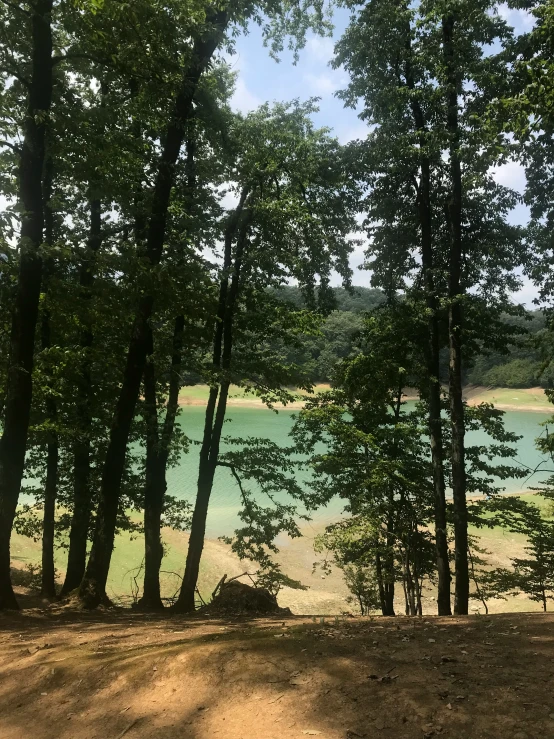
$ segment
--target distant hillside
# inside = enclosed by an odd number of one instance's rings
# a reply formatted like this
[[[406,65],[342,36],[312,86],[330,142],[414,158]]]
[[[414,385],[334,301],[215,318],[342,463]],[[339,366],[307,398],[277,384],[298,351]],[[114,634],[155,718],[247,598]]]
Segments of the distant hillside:
[[[342,287],[332,288],[337,308],[324,320],[322,337],[307,337],[302,348],[296,351],[284,350],[288,360],[301,364],[314,382],[329,382],[335,363],[355,351],[356,336],[362,327],[364,314],[372,312],[386,301],[383,292],[378,289],[356,286],[349,291]],[[546,387],[554,383],[554,371],[549,368],[543,368],[538,345],[541,334],[547,329],[544,313],[538,309],[520,317],[506,316],[504,321],[523,330],[523,335],[507,347],[505,353],[484,350],[465,371],[465,384],[492,387],[519,388]],[[282,287],[275,291],[280,297],[300,308],[306,306],[301,291],[298,287]],[[447,350],[442,351],[442,376],[446,381],[448,370]]]

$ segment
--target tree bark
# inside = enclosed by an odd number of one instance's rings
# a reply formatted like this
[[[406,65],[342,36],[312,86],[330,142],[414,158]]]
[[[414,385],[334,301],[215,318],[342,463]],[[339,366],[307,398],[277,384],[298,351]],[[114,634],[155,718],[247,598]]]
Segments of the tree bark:
[[[394,605],[394,580],[390,583],[390,572],[384,572],[383,562],[380,554],[377,550],[375,557],[375,564],[379,593],[382,616],[395,616]],[[385,570],[389,569],[385,566]]]
[[[65,595],[78,587],[82,581],[85,570],[87,545],[92,505],[90,482],[91,439],[93,390],[91,368],[92,362],[90,354],[94,339],[91,310],[92,290],[95,277],[95,261],[102,243],[102,207],[100,199],[94,197],[90,202],[90,225],[85,254],[80,266],[79,281],[83,315],[79,341],[81,356],[76,385],[75,411],[77,423],[76,438],[73,445],[73,510],[69,538],[69,548],[66,574],[61,594]]]
[[[59,448],[56,434],[52,432],[52,438],[47,447],[47,458],[43,521],[42,540],[42,572],[41,595],[50,598],[56,598],[54,551],[55,521],[55,510],[57,493]]]
[[[435,286],[431,194],[431,159],[423,153],[427,150],[426,132],[426,123],[420,103],[416,98],[412,98],[411,106],[415,127],[419,134],[420,149],[422,153],[420,160],[420,181],[417,196],[417,204],[421,242],[421,258],[426,306],[428,310],[428,339],[425,349],[427,369],[427,381],[425,389],[429,408],[428,422],[433,474],[435,529],[435,541],[438,583],[437,602],[439,615],[451,615],[450,590],[450,573],[448,551],[445,482],[443,465],[444,459],[441,416],[440,353],[440,339],[438,314],[439,304]],[[415,85],[409,59],[406,64],[406,79],[408,88],[414,92]],[[408,51],[410,51],[410,36],[408,35]]]
[[[447,127],[449,138],[451,193],[448,206],[450,231],[448,332],[449,336],[449,386],[452,442],[451,447],[451,465],[454,519],[455,549],[455,614],[464,615],[468,614],[469,600],[468,530],[466,490],[464,409],[462,385],[462,336],[463,320],[461,299],[463,291],[461,282],[462,262],[462,181],[459,148],[460,138],[458,115],[458,94],[459,88],[455,57],[454,40],[455,19],[452,14],[443,19],[443,45],[446,76]]]
[[[10,336],[10,367],[8,375],[3,432],[0,442],[0,608],[18,608],[10,578],[10,538],[18,501],[23,473],[32,398],[32,376],[35,338],[42,273],[42,262],[38,251],[43,239],[44,220],[42,182],[45,159],[47,121],[52,99],[52,43],[51,20],[52,0],[37,0],[30,6],[32,39],[31,75],[19,172],[19,198],[22,208],[19,273]]]
[[[54,551],[55,523],[55,512],[58,482],[59,442],[57,427],[58,412],[51,373],[51,363],[47,357],[45,413],[45,420],[48,426],[47,435],[47,453],[42,536],[42,558],[41,595],[51,599],[56,597]],[[54,220],[52,206],[53,162],[51,157],[47,156],[45,162],[43,188],[44,210],[44,243],[51,247],[54,239]],[[53,257],[48,256],[43,265],[44,292],[46,297],[46,305],[42,308],[41,327],[41,349],[47,352],[51,347],[51,312],[47,302],[52,292],[50,281],[54,274],[55,268]]]
[[[154,296],[146,294],[140,300],[134,322],[119,396],[110,429],[110,436],[102,474],[95,530],[91,552],[83,580],[80,587],[80,595],[87,607],[96,607],[105,597],[105,590],[114,542],[116,521],[128,439],[147,357],[149,321],[154,307]],[[171,191],[174,180],[175,167],[184,138],[186,124],[193,114],[193,97],[200,79],[222,37],[227,21],[227,12],[217,10],[208,20],[213,29],[194,43],[190,62],[184,71],[181,89],[176,99],[172,118],[168,126],[156,177],[146,239],[146,256],[150,267],[154,268],[160,261],[164,242]]]
[[[437,595],[438,615],[451,615],[450,590],[450,573],[448,552],[445,482],[443,465],[444,461],[441,414],[440,355],[438,304],[434,281],[434,264],[432,240],[432,226],[430,196],[430,166],[428,158],[424,158],[421,163],[421,179],[418,200],[422,247],[422,264],[426,305],[429,313],[428,328],[428,342],[426,348],[427,375],[426,392],[429,412],[428,421],[433,477],[435,526],[435,542],[437,561],[438,591]]]
[[[249,212],[243,217],[244,206],[249,195],[249,188],[244,188],[238,205],[230,219],[226,229],[224,254],[223,273],[220,289],[216,328],[214,334],[213,366],[217,370],[222,370],[225,375],[219,386],[211,387],[206,411],[204,432],[200,455],[197,495],[193,514],[184,576],[179,596],[173,609],[179,612],[193,612],[195,608],[195,595],[205,535],[206,521],[215,472],[217,466],[222,428],[225,419],[227,400],[230,383],[228,376],[231,365],[233,338],[233,318],[239,291],[240,275],[250,217]],[[234,265],[232,258],[232,245],[237,229],[238,235]],[[229,286],[229,272],[232,267],[232,275]]]
[[[51,393],[52,389],[47,382],[46,391],[47,395],[45,403],[46,408],[45,419],[49,427],[47,434],[47,452],[42,537],[42,572],[41,595],[50,598],[56,598],[54,551],[55,521],[55,511],[58,482],[59,441],[56,429],[57,419],[57,404]],[[51,345],[50,311],[45,308],[41,323],[41,341],[43,350],[48,350]]]
[[[146,451],[145,507],[144,512],[145,544],[145,566],[143,595],[139,602],[139,607],[150,610],[159,610],[163,608],[161,596],[159,575],[163,554],[163,547],[161,537],[161,519],[167,487],[166,476],[169,450],[178,408],[178,400],[180,385],[180,372],[184,325],[184,315],[176,317],[174,326],[172,363],[165,419],[160,435],[158,427],[158,416],[156,398],[156,386],[155,367],[153,361],[147,361],[144,374],[145,410],[147,426]]]

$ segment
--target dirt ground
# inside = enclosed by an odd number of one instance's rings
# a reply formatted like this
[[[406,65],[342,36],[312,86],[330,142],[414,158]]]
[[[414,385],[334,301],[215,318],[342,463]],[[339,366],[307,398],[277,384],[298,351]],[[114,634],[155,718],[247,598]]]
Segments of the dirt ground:
[[[554,737],[554,614],[504,614],[448,618],[327,618],[299,617],[282,620],[224,621],[172,616],[147,616],[127,611],[94,613],[31,609],[18,614],[0,614],[0,738],[5,739],[197,739],[290,739],[316,735],[324,739],[424,739],[429,737],[530,739]]]

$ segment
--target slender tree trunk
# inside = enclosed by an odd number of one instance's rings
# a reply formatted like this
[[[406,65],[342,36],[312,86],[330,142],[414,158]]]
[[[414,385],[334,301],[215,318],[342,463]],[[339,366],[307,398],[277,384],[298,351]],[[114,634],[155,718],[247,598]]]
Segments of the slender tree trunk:
[[[375,561],[376,574],[378,585],[382,615],[385,616],[395,616],[394,605],[394,596],[395,592],[394,583],[394,573],[393,571],[391,583],[390,561],[386,560],[384,562],[379,552],[376,552]]]
[[[386,539],[387,545],[386,554],[383,560],[386,615],[391,616],[395,615],[394,605],[395,587],[395,568],[393,548],[394,544],[394,522],[392,516],[387,520],[387,530]]]
[[[215,472],[218,462],[221,434],[225,417],[230,382],[227,375],[230,371],[233,341],[233,325],[234,313],[239,292],[240,276],[251,214],[249,209],[245,211],[245,206],[249,193],[249,188],[244,188],[238,205],[230,219],[226,229],[224,254],[223,273],[220,289],[216,328],[214,334],[213,366],[226,374],[220,385],[211,388],[207,406],[203,439],[200,456],[197,496],[193,514],[184,576],[181,589],[174,610],[181,612],[192,612],[195,608],[195,595],[205,535],[206,521]],[[234,265],[232,258],[232,243],[238,231]],[[232,266],[233,271],[229,286],[229,271]]]
[[[58,479],[58,467],[59,449],[57,435],[53,434],[54,438],[48,443],[47,452],[47,469],[45,489],[43,523],[42,534],[42,572],[41,595],[50,598],[56,598],[54,551],[55,519],[55,513]]]
[[[417,615],[415,586],[410,567],[408,552],[406,552],[404,565],[405,569],[405,574],[407,586],[408,599],[409,607],[409,615],[413,616]]]
[[[93,284],[95,277],[95,260],[102,243],[102,210],[101,201],[94,197],[90,202],[90,225],[85,254],[82,260],[79,275],[80,297],[82,305],[82,324],[79,341],[81,355],[76,386],[75,411],[77,422],[77,435],[73,445],[73,510],[69,538],[69,548],[66,574],[61,594],[65,595],[78,587],[83,579],[86,563],[86,554],[92,504],[90,485],[90,477],[92,410],[93,390],[91,368],[92,362],[90,354],[94,341],[91,305]]]
[[[145,401],[147,422],[145,500],[144,524],[145,532],[145,569],[143,595],[138,605],[146,609],[158,610],[164,608],[161,598],[159,574],[163,555],[163,547],[161,537],[161,519],[167,485],[166,478],[168,455],[178,408],[178,400],[180,385],[180,372],[184,325],[184,315],[176,318],[174,328],[171,372],[165,420],[160,434],[158,427],[155,368],[152,361],[147,362],[144,375]]]
[[[486,615],[488,615],[488,606],[480,587],[475,570],[474,562],[471,550],[468,546],[468,556],[471,570],[471,574],[475,587],[478,596],[484,606]]]
[[[46,410],[46,421],[50,427],[47,432],[47,452],[42,535],[42,572],[41,595],[50,598],[56,598],[54,552],[55,514],[58,480],[59,444],[58,434],[55,428],[57,423],[57,403],[50,393],[53,388],[47,387]],[[42,317],[41,328],[42,350],[50,349],[51,343],[50,311],[46,308]]]
[[[158,610],[163,608],[160,590],[159,572],[163,556],[163,548],[161,538],[161,517],[164,497],[166,489],[165,468],[163,464],[158,427],[155,368],[153,356],[147,361],[144,373],[144,387],[146,430],[145,491],[144,508],[145,550],[145,566],[143,595],[139,602],[140,606],[147,609]]]
[[[48,115],[51,105],[53,81],[52,74],[52,43],[51,22],[52,0],[38,0],[29,6],[32,37],[31,77],[19,169],[19,198],[22,208],[19,273],[10,335],[10,367],[8,375],[3,431],[0,443],[0,608],[18,608],[10,578],[10,541],[13,522],[16,511],[23,473],[32,398],[32,376],[35,338],[42,273],[42,262],[38,251],[43,239],[44,216],[43,211],[42,181],[45,158],[45,143]]]
[[[47,433],[47,453],[42,536],[42,571],[41,594],[48,598],[56,598],[54,553],[55,515],[58,481],[59,441],[57,429],[57,403],[53,393],[54,389],[51,374],[51,362],[47,356],[45,419],[49,427]],[[44,208],[44,243],[51,247],[54,239],[54,220],[52,206],[53,162],[51,157],[47,156],[45,162],[43,188]],[[54,274],[54,260],[50,256],[44,261],[43,270],[44,292],[46,296],[46,304],[43,308],[41,320],[41,349],[47,352],[51,347],[51,313],[48,303],[52,290],[50,282]]]
[[[214,405],[207,408],[204,442],[201,450],[197,494],[192,520],[184,577],[178,600],[174,609],[179,612],[193,612],[195,608],[195,595],[199,572],[201,556],[203,549],[208,509],[219,452],[220,439],[224,421],[229,387],[230,383],[225,381],[221,383],[219,391],[215,388],[211,388],[209,401]],[[217,411],[212,425],[210,417],[213,418],[216,401]]]
[[[417,205],[421,239],[421,256],[426,306],[428,310],[428,339],[426,349],[427,379],[425,390],[429,409],[428,423],[433,473],[435,528],[435,540],[438,584],[437,601],[439,615],[451,615],[450,590],[450,573],[448,551],[445,483],[443,461],[443,445],[441,415],[440,354],[440,339],[438,314],[439,304],[435,286],[431,194],[431,163],[429,157],[423,155],[420,160],[420,180],[417,197]],[[411,106],[414,123],[419,136],[420,150],[425,151],[428,143],[426,139],[427,129],[425,119],[419,102],[414,96]],[[409,56],[406,65],[406,78],[408,88],[414,93],[415,87]],[[408,29],[407,44],[407,51],[411,52],[410,29]]]
[[[452,434],[451,459],[455,545],[455,596],[454,613],[462,615],[468,614],[469,598],[468,534],[465,458],[465,432],[462,378],[462,332],[463,322],[461,298],[463,292],[461,283],[462,261],[462,180],[459,150],[458,93],[459,86],[456,69],[454,41],[455,18],[451,14],[443,19],[443,37],[444,55],[447,80],[447,126],[449,137],[450,155],[451,195],[448,208],[450,228],[449,289],[449,313],[448,317],[449,349],[449,390]]]
[[[145,544],[145,568],[143,588],[143,595],[138,604],[142,609],[157,610],[163,609],[160,584],[160,570],[163,557],[163,545],[161,537],[161,521],[167,484],[166,478],[169,453],[178,407],[179,392],[181,385],[180,369],[183,345],[184,315],[180,315],[175,319],[174,328],[168,397],[165,418],[160,434],[156,393],[156,376],[153,358],[154,346],[153,333],[150,340],[151,361],[147,362],[144,375],[145,413],[147,431],[146,438],[145,501],[144,514]],[[189,212],[193,206],[196,183],[195,170],[195,159],[196,141],[194,136],[190,136],[186,143],[187,152],[185,168],[187,178],[186,203]],[[139,217],[135,224],[137,243],[141,243],[141,233],[145,229]]]
[[[147,357],[149,321],[154,307],[154,296],[146,294],[141,298],[133,325],[120,392],[111,425],[109,442],[103,467],[93,544],[84,577],[80,587],[80,596],[88,607],[96,607],[105,597],[105,590],[114,542],[116,521],[128,439]],[[184,138],[186,124],[193,115],[193,97],[200,78],[222,38],[227,21],[227,12],[217,10],[209,20],[213,27],[205,37],[195,41],[190,62],[183,74],[183,81],[165,137],[163,150],[158,167],[152,200],[146,243],[146,254],[150,267],[154,268],[160,261],[165,237],[168,211],[176,164]]]
[[[387,612],[387,601],[383,576],[382,564],[380,554],[377,550],[375,557],[375,568],[377,581],[378,585],[381,609],[383,616],[389,615]]]
[[[419,577],[417,570],[414,574],[415,584],[416,589],[417,609],[417,615],[422,616],[422,600],[421,596],[422,590],[422,584]]]
[[[403,573],[402,580],[403,591],[405,600],[405,615],[408,616],[409,614],[409,604],[406,579],[405,574],[406,573]]]

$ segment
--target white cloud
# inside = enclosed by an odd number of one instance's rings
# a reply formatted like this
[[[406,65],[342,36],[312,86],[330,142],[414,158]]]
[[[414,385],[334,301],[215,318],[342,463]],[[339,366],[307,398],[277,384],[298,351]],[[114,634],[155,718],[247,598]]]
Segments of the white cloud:
[[[498,14],[510,25],[514,27],[517,35],[531,30],[535,22],[534,16],[524,9],[519,9],[509,8],[506,3],[503,3],[498,6]]]
[[[359,140],[357,139],[364,140],[367,136],[371,128],[366,124],[362,122],[355,124],[344,126],[338,126],[335,128],[335,132],[341,144],[345,144],[350,141]]]
[[[325,73],[326,72],[318,74],[308,73],[304,74],[304,79],[310,89],[311,93],[322,97],[331,95],[346,84],[346,80],[339,74],[331,72]]]
[[[335,42],[333,39],[326,37],[311,36],[307,41],[306,48],[309,59],[318,62],[328,63],[332,58],[334,54],[334,46]]]
[[[512,161],[491,169],[491,173],[498,184],[508,187],[521,193],[525,191],[526,182],[525,169],[520,163]]]
[[[311,92],[321,96],[333,94],[338,88],[336,82],[332,79],[330,75],[324,73],[317,75],[310,73],[304,74],[304,79],[310,87]]]
[[[536,286],[526,277],[522,277],[522,286],[517,292],[513,293],[511,297],[514,303],[523,304],[526,308],[531,310],[536,309],[537,305],[534,305],[533,300],[538,297],[538,291]]]
[[[235,110],[242,113],[247,113],[259,107],[262,101],[248,89],[244,80],[240,76],[237,80],[235,91],[231,99],[231,107]]]

